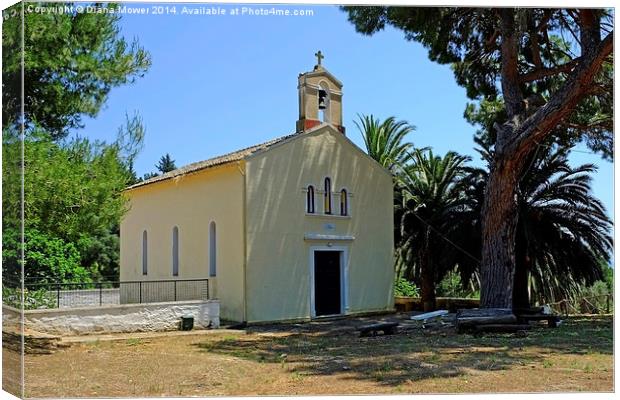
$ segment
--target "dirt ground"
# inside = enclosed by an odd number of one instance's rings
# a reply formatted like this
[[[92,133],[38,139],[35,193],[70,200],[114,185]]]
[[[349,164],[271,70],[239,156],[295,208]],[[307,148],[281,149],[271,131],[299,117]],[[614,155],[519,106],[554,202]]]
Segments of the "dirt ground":
[[[2,352],[2,386],[3,390],[7,391],[17,396],[21,396],[21,363],[20,354],[17,352],[9,350],[3,347]]]
[[[455,334],[453,329],[423,329],[409,324],[397,335],[359,338],[354,327],[366,320],[256,327],[241,331],[212,331],[208,333],[125,338],[121,340],[94,340],[75,343],[50,355],[26,355],[26,397],[90,397],[262,395],[376,394],[439,393],[613,391],[613,328],[611,316],[571,317],[556,329],[537,327],[522,338],[508,333],[479,336]],[[3,373],[19,354],[5,350],[3,364]]]

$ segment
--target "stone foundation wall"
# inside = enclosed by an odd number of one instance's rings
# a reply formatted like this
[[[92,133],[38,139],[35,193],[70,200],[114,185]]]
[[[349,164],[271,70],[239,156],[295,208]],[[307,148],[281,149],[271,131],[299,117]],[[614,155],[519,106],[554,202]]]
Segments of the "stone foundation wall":
[[[178,330],[182,315],[193,315],[195,328],[218,328],[220,323],[219,316],[220,305],[218,300],[200,301],[193,301],[105,306],[100,307],[29,310],[24,311],[25,327],[36,331],[61,335],[76,335],[96,333]],[[10,318],[15,315],[3,305],[3,318]]]
[[[3,304],[2,309],[2,321],[3,325],[8,324],[16,324],[20,322],[21,318],[21,312],[19,309],[9,306]]]

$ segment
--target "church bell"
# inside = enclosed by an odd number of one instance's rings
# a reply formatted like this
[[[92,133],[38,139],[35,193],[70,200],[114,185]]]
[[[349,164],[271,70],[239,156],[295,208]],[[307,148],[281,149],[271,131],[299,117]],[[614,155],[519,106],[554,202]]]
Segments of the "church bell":
[[[318,106],[319,110],[324,110],[327,108],[325,100],[326,96],[327,98],[327,93],[325,90],[321,89],[319,89],[319,101]]]

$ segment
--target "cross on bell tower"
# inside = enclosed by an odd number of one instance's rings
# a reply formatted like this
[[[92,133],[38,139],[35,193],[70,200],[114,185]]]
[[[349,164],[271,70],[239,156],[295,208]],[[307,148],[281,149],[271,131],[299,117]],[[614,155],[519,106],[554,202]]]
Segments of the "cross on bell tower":
[[[344,134],[345,130],[342,124],[342,83],[329,72],[322,64],[324,57],[323,53],[319,50],[314,54],[317,59],[317,63],[314,67],[312,71],[300,74],[298,78],[299,104],[299,118],[296,125],[296,131],[300,133],[322,124],[330,124]]]
[[[317,58],[317,66],[316,64],[315,68],[321,66],[321,62],[324,57],[320,49],[315,55]]]

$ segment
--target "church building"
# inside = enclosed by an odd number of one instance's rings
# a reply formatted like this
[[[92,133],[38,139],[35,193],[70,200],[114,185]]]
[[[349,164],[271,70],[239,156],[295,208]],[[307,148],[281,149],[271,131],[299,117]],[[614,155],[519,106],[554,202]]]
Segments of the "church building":
[[[320,51],[317,66],[298,77],[299,116],[294,133],[231,153],[195,163],[138,183],[125,190],[130,206],[121,223],[121,281],[151,281],[208,279],[209,298],[219,299],[222,320],[253,322],[312,319],[329,316],[340,316],[392,310],[394,306],[393,227],[393,194],[391,174],[348,139],[342,121],[342,83],[322,66]]]

